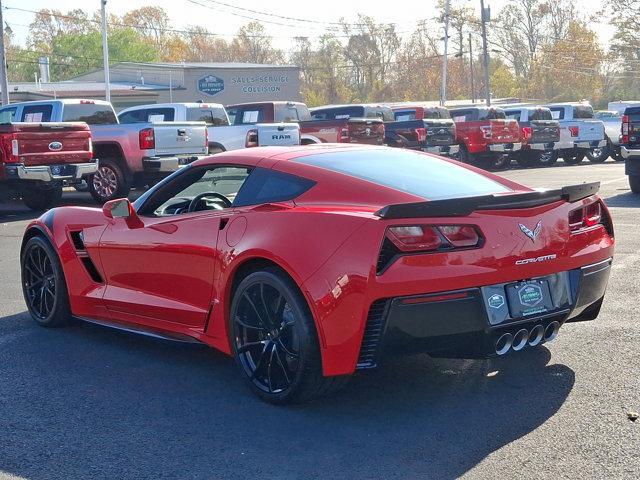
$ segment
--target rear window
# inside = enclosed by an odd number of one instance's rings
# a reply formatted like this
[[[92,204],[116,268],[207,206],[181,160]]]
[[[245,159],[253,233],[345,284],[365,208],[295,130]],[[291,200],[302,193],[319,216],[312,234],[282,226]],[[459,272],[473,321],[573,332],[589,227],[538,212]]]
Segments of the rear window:
[[[187,108],[187,121],[203,121],[209,125],[214,126],[224,126],[229,124],[226,112],[223,107],[196,107],[196,108]]]
[[[255,168],[247,180],[238,193],[234,201],[234,206],[242,206],[259,204],[273,202],[280,202],[290,200],[295,198],[313,186],[316,183],[308,179],[281,172],[276,171],[269,169]]]
[[[400,110],[394,111],[394,117],[396,121],[408,121],[415,120],[416,118],[416,109],[407,109],[405,110]]]
[[[226,110],[229,118],[229,123],[232,125],[242,125],[259,123],[264,121],[264,107],[231,107]]]
[[[138,109],[127,112],[124,112],[119,115],[119,119],[120,123],[147,123],[170,122],[174,121],[175,115],[174,109],[169,107],[161,107],[157,108],[152,108]]]
[[[41,105],[28,105],[24,107],[21,120],[23,122],[50,122],[53,108],[51,104],[45,104]]]
[[[541,108],[530,111],[529,118],[530,121],[553,120],[552,114],[550,110],[545,108]]]
[[[590,119],[594,118],[594,112],[592,107],[588,105],[581,106],[573,106],[573,115],[574,119]]]
[[[521,121],[521,112],[520,110],[517,110],[513,111],[505,111],[506,118],[515,120],[520,121]]]
[[[390,107],[367,107],[366,110],[366,114],[365,114],[367,118],[377,118],[381,119],[385,122],[391,122],[395,120],[393,112]]]
[[[636,122],[640,121],[640,107],[627,107],[624,112],[624,115],[628,116],[630,121],[632,122]]]
[[[89,103],[91,104],[65,104],[63,110],[62,121],[75,122],[73,121],[84,122],[90,125],[107,124],[114,124],[118,123],[113,109],[107,105]]]
[[[510,192],[508,188],[482,175],[447,161],[416,152],[397,149],[372,149],[318,154],[300,157],[294,161],[337,172],[432,200],[454,198],[505,192]]]
[[[341,107],[321,109],[315,110],[311,112],[312,118],[316,120],[333,120],[338,119],[361,118],[365,116],[364,107],[352,106],[348,106],[346,107]]]
[[[506,119],[505,112],[501,109],[490,108],[488,109],[483,109],[479,110],[479,115],[478,119],[481,120],[502,119]]]
[[[444,108],[430,108],[424,110],[423,119],[450,119],[451,116],[448,110]]]

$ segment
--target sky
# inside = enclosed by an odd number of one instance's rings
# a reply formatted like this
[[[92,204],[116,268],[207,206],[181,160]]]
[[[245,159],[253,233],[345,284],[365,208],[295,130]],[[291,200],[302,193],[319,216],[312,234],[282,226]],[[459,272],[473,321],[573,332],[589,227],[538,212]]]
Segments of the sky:
[[[338,22],[341,17],[353,22],[359,13],[370,15],[377,21],[397,24],[396,30],[402,32],[412,32],[418,20],[435,17],[437,0],[406,1],[403,8],[389,9],[389,0],[323,0],[319,1],[301,0],[279,0],[275,3],[253,0],[220,0],[220,2],[251,10],[268,13],[274,16],[261,16],[249,11],[234,10],[236,15],[229,13],[232,9],[209,0],[107,0],[107,11],[120,15],[130,10],[148,5],[159,5],[167,11],[173,23],[173,28],[181,29],[189,25],[201,25],[216,33],[231,36],[243,25],[251,20],[245,17],[258,17],[274,22],[274,24],[264,23],[268,33],[273,36],[275,45],[286,50],[291,44],[291,37],[302,35],[316,37],[326,32],[332,25],[317,22]],[[24,44],[28,34],[28,26],[35,14],[11,8],[36,11],[43,8],[53,8],[63,11],[79,8],[94,11],[100,9],[100,0],[57,0],[54,5],[48,0],[4,0],[4,20],[11,28],[18,43]],[[601,0],[579,0],[575,3],[583,16],[592,16],[601,4]],[[601,44],[606,47],[613,33],[613,29],[605,23],[593,23],[591,27],[598,31]],[[494,17],[509,0],[485,0],[485,5],[490,5]],[[473,5],[479,11],[480,0],[453,0],[453,3]],[[280,17],[288,17],[310,20],[305,23]]]

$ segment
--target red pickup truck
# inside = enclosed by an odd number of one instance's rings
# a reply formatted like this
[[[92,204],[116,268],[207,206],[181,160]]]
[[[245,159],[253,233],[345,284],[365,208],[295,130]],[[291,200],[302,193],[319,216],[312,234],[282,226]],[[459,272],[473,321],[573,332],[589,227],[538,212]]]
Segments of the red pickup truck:
[[[517,120],[507,119],[503,109],[481,106],[462,108],[450,109],[450,113],[456,125],[456,137],[460,145],[460,160],[471,163],[483,168],[492,169],[507,168],[511,161],[510,155],[521,150],[520,128]]]
[[[83,178],[93,174],[97,171],[97,162],[92,159],[92,150],[91,131],[86,123],[0,123],[0,198],[5,199],[21,197],[26,206],[33,210],[42,210],[53,206],[60,200],[63,186],[79,184]]]
[[[361,143],[379,145],[383,144],[385,133],[383,119],[376,116],[368,117],[361,112],[356,112],[352,115],[347,114],[335,115],[328,114],[321,118],[313,118],[306,104],[300,102],[280,101],[270,101],[227,105],[227,110],[237,110],[236,118],[255,118],[256,122],[265,123],[279,122],[292,123],[298,123],[300,127],[300,136],[302,145],[321,143]],[[258,112],[251,115],[244,115],[244,112]]]

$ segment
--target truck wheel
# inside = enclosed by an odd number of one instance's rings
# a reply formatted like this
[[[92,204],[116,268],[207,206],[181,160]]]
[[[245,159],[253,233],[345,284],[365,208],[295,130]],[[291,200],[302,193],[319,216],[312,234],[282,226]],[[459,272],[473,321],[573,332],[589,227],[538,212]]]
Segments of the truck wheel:
[[[627,178],[629,178],[629,184],[632,192],[636,194],[640,194],[640,175],[631,175]]]
[[[564,162],[570,165],[575,165],[579,164],[583,161],[585,157],[585,153],[581,152],[571,152],[563,156],[563,158]]]
[[[475,154],[469,153],[467,149],[463,146],[461,146],[459,152],[459,161],[460,161],[464,163],[475,165],[477,164],[477,155]]]
[[[24,204],[30,209],[36,211],[41,211],[53,207],[58,204],[62,196],[62,187],[49,187],[45,188],[35,188],[23,191],[21,196]]]
[[[504,154],[493,157],[489,157],[487,164],[489,170],[496,170],[509,169],[511,162],[511,156]]]
[[[526,168],[536,166],[539,162],[540,157],[540,153],[532,151],[520,151],[515,157],[518,164],[522,167]]]
[[[118,198],[126,197],[130,190],[130,186],[125,177],[120,167],[114,159],[100,159],[98,171],[90,177],[88,184],[91,195],[97,202],[102,203]]]
[[[624,161],[624,159],[622,156],[620,147],[619,146],[617,147],[613,147],[611,150],[610,155],[612,159],[617,162]]]
[[[601,163],[605,162],[608,157],[610,156],[611,152],[611,145],[608,140],[607,143],[604,147],[600,147],[592,149],[587,151],[586,155],[589,161],[593,163]]]
[[[540,153],[538,161],[539,164],[543,166],[548,166],[552,165],[556,163],[558,159],[558,153],[555,151],[545,151],[541,153]]]

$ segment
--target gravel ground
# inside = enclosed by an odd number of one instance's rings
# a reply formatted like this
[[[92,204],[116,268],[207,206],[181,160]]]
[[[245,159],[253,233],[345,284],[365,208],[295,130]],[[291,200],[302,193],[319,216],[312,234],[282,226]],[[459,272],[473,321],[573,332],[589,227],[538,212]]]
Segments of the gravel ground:
[[[558,339],[547,347],[492,361],[436,360],[420,356],[392,361],[377,370],[358,374],[344,392],[312,405],[284,408],[267,405],[254,398],[241,381],[231,360],[205,347],[159,341],[80,323],[65,329],[49,330],[37,327],[27,316],[19,285],[19,247],[23,229],[32,216],[18,204],[0,204],[0,286],[0,479],[188,479],[281,479],[346,478],[350,479],[563,478],[640,479],[640,421],[630,422],[626,413],[640,410],[640,316],[637,305],[640,258],[640,197],[630,194],[622,164],[611,163],[509,171],[503,175],[529,185],[554,187],[584,181],[602,180],[601,191],[614,216],[617,243],[616,256],[606,301],[597,321],[566,325]],[[66,196],[67,202],[92,204],[86,194],[73,193]]]

